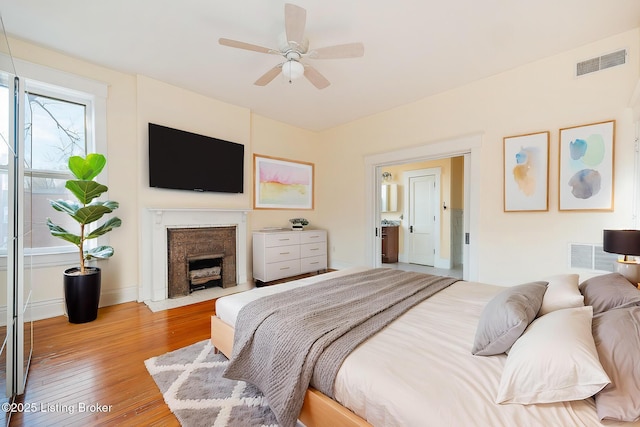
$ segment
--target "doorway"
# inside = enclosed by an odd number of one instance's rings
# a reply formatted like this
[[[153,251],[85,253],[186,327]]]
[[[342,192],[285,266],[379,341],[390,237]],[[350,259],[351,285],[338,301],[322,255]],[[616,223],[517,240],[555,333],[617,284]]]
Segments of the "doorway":
[[[389,168],[403,167],[417,169],[429,168],[421,165],[425,162],[458,158],[460,166],[463,170],[463,182],[459,187],[458,197],[463,200],[463,209],[454,209],[448,196],[443,198],[436,208],[442,215],[443,221],[448,221],[447,234],[443,234],[443,257],[438,256],[437,251],[433,267],[425,267],[415,264],[410,264],[404,242],[401,242],[402,249],[399,258],[400,263],[422,269],[434,269],[441,273],[444,262],[444,268],[451,268],[453,263],[461,263],[462,271],[461,275],[464,280],[476,280],[478,276],[476,230],[478,222],[479,192],[474,190],[472,183],[479,183],[480,171],[480,148],[483,135],[477,134],[439,142],[369,156],[365,158],[367,210],[367,224],[372,233],[367,233],[366,254],[372,266],[383,266],[381,259],[381,225],[386,221],[387,215],[381,213],[380,185],[382,181],[382,174]],[[407,214],[404,201],[409,199],[405,188],[397,193],[405,195],[400,201],[399,216],[394,219],[401,223],[403,234],[408,233]]]

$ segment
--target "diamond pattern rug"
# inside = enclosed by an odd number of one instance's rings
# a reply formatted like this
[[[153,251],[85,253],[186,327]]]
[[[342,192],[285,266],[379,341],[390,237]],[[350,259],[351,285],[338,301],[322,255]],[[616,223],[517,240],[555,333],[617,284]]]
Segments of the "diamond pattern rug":
[[[200,427],[204,426],[225,427],[274,427],[278,425],[276,420],[261,392],[254,386],[245,382],[226,379],[221,376],[228,362],[224,355],[214,353],[210,340],[205,340],[192,345],[146,360],[145,365],[155,381],[170,409],[184,427]]]

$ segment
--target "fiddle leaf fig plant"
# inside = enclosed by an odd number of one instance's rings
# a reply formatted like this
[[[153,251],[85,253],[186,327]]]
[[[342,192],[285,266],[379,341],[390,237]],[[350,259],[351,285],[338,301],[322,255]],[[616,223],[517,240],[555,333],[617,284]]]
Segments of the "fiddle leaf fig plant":
[[[51,234],[77,246],[79,250],[80,266],[80,274],[85,275],[85,261],[108,258],[115,252],[111,246],[99,246],[85,251],[85,242],[90,239],[94,239],[107,233],[113,229],[121,225],[121,220],[117,217],[112,217],[96,228],[90,230],[90,225],[100,220],[105,214],[109,214],[119,207],[118,201],[100,201],[94,200],[107,191],[108,187],[93,180],[103,169],[106,164],[106,159],[104,155],[96,153],[90,153],[85,158],[78,156],[69,157],[68,167],[76,179],[67,181],[65,186],[78,200],[51,200],[50,204],[57,211],[66,213],[79,224],[79,233],[75,234],[52,222],[50,218],[46,220]]]

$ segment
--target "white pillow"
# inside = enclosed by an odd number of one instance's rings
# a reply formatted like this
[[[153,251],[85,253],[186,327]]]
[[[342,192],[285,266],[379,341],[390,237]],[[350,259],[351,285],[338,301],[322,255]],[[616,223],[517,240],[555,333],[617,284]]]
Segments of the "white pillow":
[[[560,274],[544,279],[548,284],[547,289],[544,295],[542,305],[538,313],[538,317],[544,315],[553,311],[568,308],[580,307],[584,306],[584,298],[579,289],[579,274]]]
[[[554,311],[533,321],[511,348],[505,364],[495,403],[509,403],[526,404],[549,403],[584,399],[594,395],[608,384],[610,380],[599,361],[591,329],[593,310],[591,306],[585,306]]]

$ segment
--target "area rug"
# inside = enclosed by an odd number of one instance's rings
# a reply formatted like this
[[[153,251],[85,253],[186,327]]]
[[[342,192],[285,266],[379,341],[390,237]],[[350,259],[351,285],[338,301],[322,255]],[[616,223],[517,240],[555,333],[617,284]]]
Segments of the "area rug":
[[[224,355],[214,353],[210,340],[206,340],[144,361],[147,369],[155,381],[171,411],[184,427],[200,427],[204,426],[225,427],[276,427],[278,424],[265,399],[259,390],[252,385],[241,381],[230,380],[222,377],[222,373],[229,362]]]

